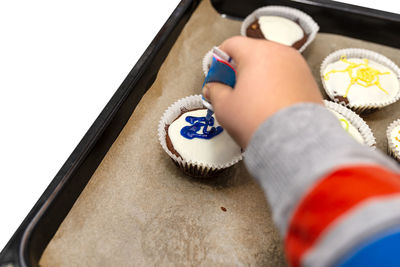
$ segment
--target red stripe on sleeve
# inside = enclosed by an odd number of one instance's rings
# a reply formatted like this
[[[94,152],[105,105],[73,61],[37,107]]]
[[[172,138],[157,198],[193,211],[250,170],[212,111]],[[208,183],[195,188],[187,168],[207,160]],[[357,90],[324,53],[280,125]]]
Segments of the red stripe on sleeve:
[[[298,205],[290,222],[288,233],[285,240],[285,249],[289,260],[293,266],[299,266],[302,255],[309,249],[324,230],[328,226],[339,217],[361,202],[371,197],[382,196],[400,192],[400,181],[399,176],[380,167],[364,166],[353,166],[340,169],[330,174],[312,188],[303,198]]]

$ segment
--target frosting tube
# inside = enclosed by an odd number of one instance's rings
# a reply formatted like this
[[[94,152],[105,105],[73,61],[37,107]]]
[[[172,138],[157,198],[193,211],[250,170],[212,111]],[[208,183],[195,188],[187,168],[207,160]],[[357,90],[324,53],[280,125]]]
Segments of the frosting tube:
[[[231,57],[217,47],[212,48],[212,57],[210,58],[211,62],[206,77],[204,81],[203,88],[206,83],[213,82],[217,82],[222,83],[229,86],[233,88],[236,82],[236,73],[235,69],[236,67],[235,63]],[[202,96],[204,106],[209,110],[207,115],[207,119],[209,119],[213,112],[213,108],[211,104]]]

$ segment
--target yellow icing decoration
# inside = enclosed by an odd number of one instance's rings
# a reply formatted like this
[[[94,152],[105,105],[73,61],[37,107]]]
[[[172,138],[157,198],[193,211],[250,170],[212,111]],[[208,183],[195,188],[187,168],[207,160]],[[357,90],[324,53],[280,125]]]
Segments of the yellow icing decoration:
[[[339,120],[345,124],[345,128],[344,128],[347,132],[349,129],[349,125],[348,121],[342,118]]]
[[[396,148],[398,148],[398,144],[400,143],[400,139],[399,136],[394,136],[395,149]],[[397,132],[400,134],[400,131]]]
[[[383,73],[373,68],[368,65],[368,59],[363,59],[364,63],[355,63],[347,60],[347,58],[344,54],[339,60],[349,65],[345,69],[341,70],[332,70],[328,72],[324,75],[324,79],[327,80],[329,79],[329,75],[333,73],[343,72],[347,72],[349,76],[350,80],[350,84],[348,86],[344,95],[344,97],[347,97],[351,86],[355,84],[365,87],[369,87],[375,85],[381,90],[387,94],[389,93],[384,89],[382,87],[379,80],[379,75],[391,74],[388,71]],[[359,67],[362,68],[357,69],[355,77],[353,74],[353,70]]]

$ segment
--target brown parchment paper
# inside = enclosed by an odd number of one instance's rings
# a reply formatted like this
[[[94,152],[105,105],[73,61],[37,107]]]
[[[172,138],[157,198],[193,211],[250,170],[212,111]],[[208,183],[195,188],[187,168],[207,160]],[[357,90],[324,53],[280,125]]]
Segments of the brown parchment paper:
[[[157,124],[164,110],[178,99],[193,94],[200,94],[203,77],[201,62],[206,52],[230,36],[239,34],[240,22],[222,18],[212,8],[208,0],[203,0],[190,19],[162,66],[155,82],[138,105],[127,124],[109,151],[44,252],[40,261],[40,266],[237,266],[285,266],[280,238],[272,222],[270,212],[263,193],[247,172],[243,164],[239,164],[231,171],[219,177],[208,180],[196,180],[186,176],[176,167],[159,145],[157,135]],[[368,48],[383,54],[400,64],[399,50],[353,39],[329,34],[319,34],[304,54],[320,86],[319,66],[325,56],[338,49],[348,47]],[[400,102],[378,111],[363,115],[377,138],[378,148],[386,150],[385,129],[390,122],[400,116]]]

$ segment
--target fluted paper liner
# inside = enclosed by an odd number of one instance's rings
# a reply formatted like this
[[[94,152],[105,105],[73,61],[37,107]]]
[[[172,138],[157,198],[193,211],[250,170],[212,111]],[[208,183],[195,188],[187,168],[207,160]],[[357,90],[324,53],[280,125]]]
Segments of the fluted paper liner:
[[[391,135],[392,130],[397,126],[400,125],[400,119],[398,119],[394,121],[387,127],[386,134],[388,143],[387,150],[389,155],[390,155],[398,161],[400,162],[400,153],[396,148],[394,143],[392,142]]]
[[[366,58],[370,60],[380,64],[390,69],[396,76],[400,83],[400,70],[398,66],[392,61],[386,57],[378,53],[369,50],[357,48],[349,48],[345,49],[338,50],[328,55],[323,61],[320,68],[320,74],[323,86],[325,91],[332,100],[335,101],[335,96],[334,92],[329,90],[326,84],[324,77],[324,71],[328,64],[339,61],[341,57],[345,55],[348,58],[359,58],[361,59]],[[395,96],[391,99],[385,101],[377,102],[366,103],[362,105],[358,105],[350,103],[346,104],[341,102],[340,104],[345,105],[355,111],[360,113],[366,110],[377,109],[387,106],[397,101],[400,97],[400,89]]]
[[[303,52],[310,43],[315,39],[316,35],[319,30],[318,24],[307,14],[297,9],[292,8],[284,6],[266,6],[255,10],[251,14],[246,17],[241,26],[241,30],[240,31],[242,36],[246,36],[246,30],[253,21],[257,19],[261,16],[278,16],[286,18],[299,23],[301,27],[307,35],[307,40],[299,50],[299,52]]]
[[[207,52],[203,58],[202,65],[203,72],[206,77],[207,75],[211,65],[213,56],[213,53],[212,48],[211,50]]]
[[[376,140],[372,132],[372,131],[366,122],[357,114],[351,110],[341,105],[331,101],[324,100],[324,104],[327,108],[337,112],[347,119],[351,125],[353,125],[359,132],[363,138],[364,142],[364,144],[374,149],[376,148]]]
[[[204,108],[202,101],[201,95],[193,95],[181,99],[177,101],[168,108],[164,113],[159,122],[158,129],[158,133],[159,141],[161,145],[165,152],[169,155],[176,165],[180,167],[183,171],[192,176],[199,177],[205,177],[212,176],[223,170],[228,168],[232,166],[238,162],[242,159],[242,153],[238,154],[235,158],[231,159],[230,161],[223,164],[208,164],[184,159],[173,154],[168,148],[166,142],[166,126],[169,125],[179,117],[182,113],[182,109],[185,109],[189,111],[195,109]]]

